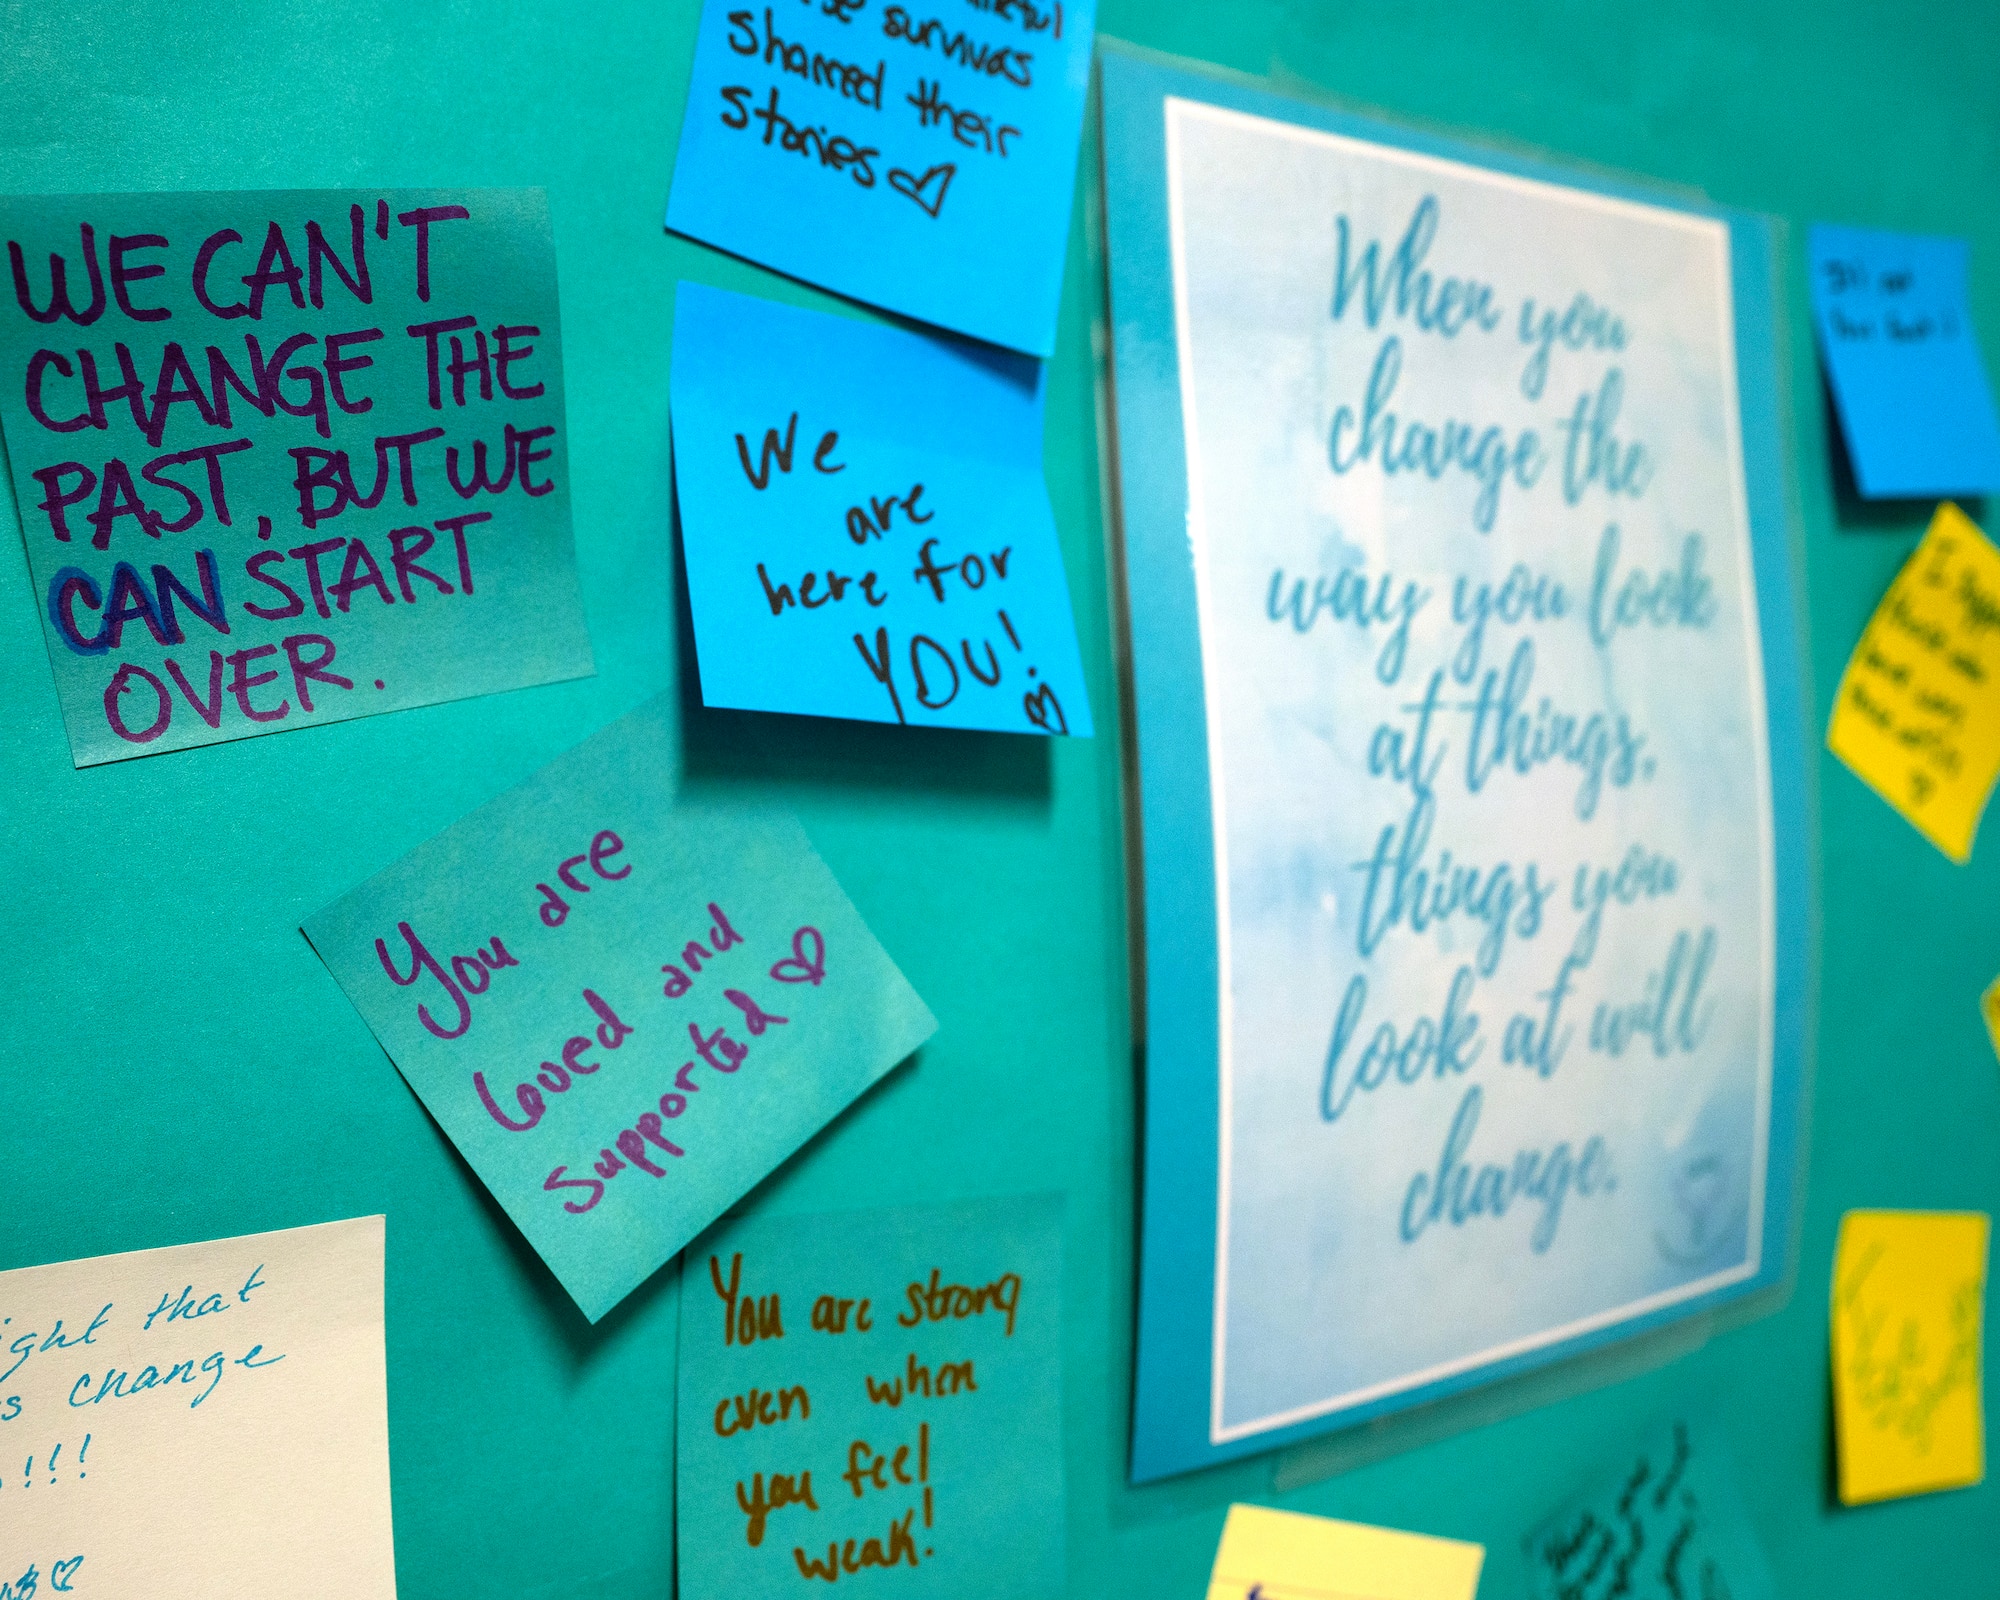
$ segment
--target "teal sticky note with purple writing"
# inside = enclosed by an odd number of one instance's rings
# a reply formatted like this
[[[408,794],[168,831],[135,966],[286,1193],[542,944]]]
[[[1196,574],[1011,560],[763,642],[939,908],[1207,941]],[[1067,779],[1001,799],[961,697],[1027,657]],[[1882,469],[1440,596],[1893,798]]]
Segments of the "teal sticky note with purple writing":
[[[1042,1195],[848,1213],[760,1216],[727,1222],[691,1245],[682,1266],[676,1481],[679,1592],[685,1595],[764,1595],[813,1592],[821,1582],[918,1600],[1056,1600],[1065,1593],[1060,1288],[1063,1205],[1059,1196]]]
[[[1858,486],[1867,498],[1941,496],[2000,490],[2000,421],[1970,314],[1969,247],[1965,240],[1816,224],[1810,231],[1811,300],[1817,337]]]
[[[1534,1600],[1775,1600],[1769,1568],[1740,1499],[1730,1460],[1719,1438],[1677,1418],[1652,1429],[1635,1450],[1616,1459],[1602,1478],[1529,1534],[1523,1545]]]
[[[737,796],[708,797],[677,783],[673,723],[658,700],[602,730],[511,791],[480,807],[309,920],[303,931],[413,1090],[591,1321],[595,1321],[933,1033],[936,1021],[866,926],[789,812]]]
[[[767,5],[708,0],[702,11],[666,219],[667,228],[838,293],[1007,348],[1046,358],[1053,350],[1080,128],[1091,58],[1096,0],[922,0],[908,6],[875,0],[780,0]]]
[[[572,545],[562,345],[553,230],[541,189],[367,190],[0,196],[8,263],[0,294],[0,412],[34,591],[74,761],[79,767],[588,675],[593,670]]]
[[[675,480],[704,702],[708,705],[933,726],[1087,736],[1092,730],[1066,577],[1041,469],[1040,364],[990,349],[823,314],[685,282],[677,288],[671,393]]]

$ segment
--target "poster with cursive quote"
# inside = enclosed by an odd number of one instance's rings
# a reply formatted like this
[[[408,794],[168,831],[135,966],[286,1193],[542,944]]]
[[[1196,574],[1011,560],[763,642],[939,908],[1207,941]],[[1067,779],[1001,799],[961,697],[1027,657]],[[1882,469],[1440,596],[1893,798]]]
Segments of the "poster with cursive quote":
[[[1435,1397],[1743,1291],[1778,1270],[1796,1097],[1796,940],[1781,941],[1781,898],[1795,894],[1799,721],[1784,566],[1768,492],[1769,360],[1758,226],[1597,186],[1586,189],[1243,93],[1205,104],[1172,92],[1172,73],[1117,63],[1106,70],[1118,420],[1145,851],[1149,1061],[1147,1206],[1134,1473],[1149,1477]]]

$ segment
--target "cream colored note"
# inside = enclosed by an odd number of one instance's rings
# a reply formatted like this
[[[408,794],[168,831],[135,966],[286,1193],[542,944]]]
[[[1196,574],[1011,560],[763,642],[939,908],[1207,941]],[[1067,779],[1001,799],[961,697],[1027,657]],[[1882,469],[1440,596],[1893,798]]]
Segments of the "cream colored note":
[[[1834,1266],[1832,1305],[1833,1373],[1841,1500],[1848,1505],[1972,1484],[1984,1477],[1980,1352],[1989,1218],[1977,1213],[1851,1211],[1842,1220]]]
[[[237,1595],[306,1600],[393,1600],[395,1589],[389,1482],[383,1320],[384,1219],[378,1217],[0,1272],[0,1594],[44,1600],[206,1600]]]
[[[1940,504],[1928,531],[1879,604],[1845,669],[1828,730],[1829,748],[1954,862],[1967,862],[1982,812],[2000,769],[2000,551],[1954,504]]]
[[[1238,1503],[1230,1508],[1210,1580],[1207,1600],[1473,1600],[1485,1551],[1480,1545]]]

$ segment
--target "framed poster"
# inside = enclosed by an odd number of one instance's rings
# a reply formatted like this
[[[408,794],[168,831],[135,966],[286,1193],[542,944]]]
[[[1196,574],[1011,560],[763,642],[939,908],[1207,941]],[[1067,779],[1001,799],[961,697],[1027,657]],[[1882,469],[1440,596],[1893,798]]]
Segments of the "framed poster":
[[[1800,1135],[1808,942],[1804,727],[1779,451],[1773,238],[1759,219],[1553,171],[1200,76],[1108,47],[1101,70],[1120,528],[1134,685],[1144,909],[1145,1187],[1132,1477],[1142,1481],[1355,1423],[1557,1360],[1775,1283],[1786,1273]]]

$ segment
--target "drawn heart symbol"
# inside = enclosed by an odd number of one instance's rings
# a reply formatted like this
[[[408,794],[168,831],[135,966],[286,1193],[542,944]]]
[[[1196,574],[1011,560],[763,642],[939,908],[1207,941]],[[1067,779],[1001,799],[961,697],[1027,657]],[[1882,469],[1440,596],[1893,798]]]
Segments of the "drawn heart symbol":
[[[824,939],[817,928],[807,925],[799,927],[792,940],[793,956],[780,960],[771,967],[770,974],[776,980],[789,983],[808,982],[817,987],[824,979]]]
[[[887,175],[890,186],[900,193],[913,200],[934,219],[938,216],[956,169],[955,164],[947,163],[931,167],[920,179],[902,169],[891,169]],[[935,179],[937,184],[935,195],[927,199],[926,194]]]
[[[66,1592],[72,1590],[70,1581],[82,1564],[85,1558],[81,1555],[65,1560],[53,1561],[50,1572],[51,1589]]]
[[[1067,736],[1066,721],[1054,692],[1048,685],[1044,684],[1036,692],[1023,695],[1024,710],[1030,722],[1043,731]]]

